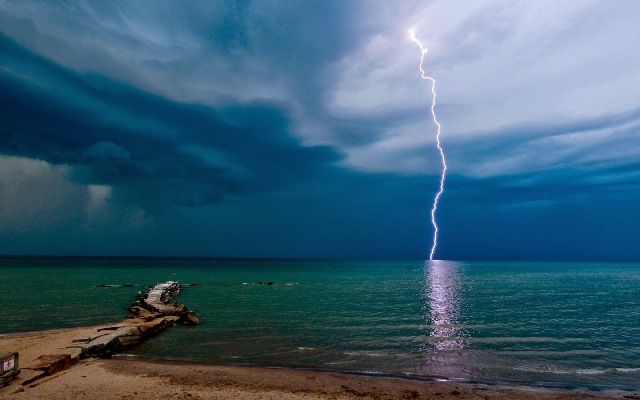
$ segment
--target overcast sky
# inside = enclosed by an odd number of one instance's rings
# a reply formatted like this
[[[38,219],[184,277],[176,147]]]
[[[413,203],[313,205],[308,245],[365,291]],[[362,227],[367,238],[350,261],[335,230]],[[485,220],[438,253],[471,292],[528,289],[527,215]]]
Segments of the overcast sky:
[[[418,77],[419,49],[409,39],[410,28],[429,50],[424,64],[428,74],[436,78],[443,145],[448,156],[449,174],[439,213],[441,236],[436,259],[640,260],[640,85],[640,2],[635,0],[601,1],[402,1],[253,1],[53,2],[0,0],[0,254],[38,254],[426,258],[432,237],[429,213],[440,169],[430,109],[429,85]]]

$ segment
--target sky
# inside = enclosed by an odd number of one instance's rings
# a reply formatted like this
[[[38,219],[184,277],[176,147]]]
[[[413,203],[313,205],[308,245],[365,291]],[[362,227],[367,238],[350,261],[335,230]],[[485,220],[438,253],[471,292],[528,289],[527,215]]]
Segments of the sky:
[[[438,187],[440,167],[430,110],[430,87],[419,75],[420,51],[407,34],[411,28],[429,51],[425,60],[426,73],[437,80],[438,112],[449,170],[438,214],[440,238],[435,258],[463,260],[640,260],[640,51],[639,1],[553,1],[386,1],[89,1],[57,2],[0,0],[0,254],[376,258],[427,258],[431,245],[430,206]]]

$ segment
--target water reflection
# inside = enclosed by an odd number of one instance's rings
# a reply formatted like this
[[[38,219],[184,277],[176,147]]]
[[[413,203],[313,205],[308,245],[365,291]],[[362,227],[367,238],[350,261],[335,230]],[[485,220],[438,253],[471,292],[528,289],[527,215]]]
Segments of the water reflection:
[[[451,261],[436,260],[427,262],[425,266],[425,281],[424,296],[426,303],[426,318],[430,327],[428,347],[440,351],[462,350],[465,346],[464,333],[459,322],[460,302],[460,287],[459,264]]]

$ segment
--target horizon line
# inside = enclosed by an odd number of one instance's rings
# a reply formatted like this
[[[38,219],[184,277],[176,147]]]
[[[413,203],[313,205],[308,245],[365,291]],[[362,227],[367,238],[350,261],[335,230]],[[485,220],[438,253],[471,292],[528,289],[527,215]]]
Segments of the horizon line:
[[[61,259],[65,258],[90,259],[137,259],[182,260],[213,260],[236,261],[260,261],[264,260],[285,261],[421,261],[425,262],[434,261],[463,262],[521,262],[525,263],[534,262],[561,263],[572,263],[576,262],[593,263],[603,262],[608,263],[640,263],[640,259],[557,259],[541,258],[537,259],[503,258],[478,258],[458,259],[430,260],[426,258],[415,257],[366,257],[344,256],[339,257],[329,256],[231,256],[165,255],[81,255],[58,254],[56,255],[48,254],[0,254],[0,259],[19,258],[56,258]]]

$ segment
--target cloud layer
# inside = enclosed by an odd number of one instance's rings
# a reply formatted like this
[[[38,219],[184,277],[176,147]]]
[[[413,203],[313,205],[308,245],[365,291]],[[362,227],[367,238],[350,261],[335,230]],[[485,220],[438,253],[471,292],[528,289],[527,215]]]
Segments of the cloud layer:
[[[107,185],[114,188],[114,195],[149,208],[156,206],[203,206],[222,200],[227,194],[238,195],[285,186],[331,172],[331,165],[338,157],[336,152],[328,147],[304,146],[291,136],[285,111],[272,103],[229,103],[221,107],[208,107],[169,100],[105,78],[87,77],[57,66],[4,38],[0,43],[5,62],[0,82],[2,93],[0,118],[5,122],[0,130],[0,151],[5,154],[30,157],[71,168],[70,175],[77,183]]]
[[[632,0],[608,4],[588,1],[530,2],[487,0],[464,3],[407,1],[392,7],[385,2],[172,2],[80,2],[72,4],[24,1],[0,3],[0,208],[2,252],[72,252],[81,244],[88,253],[156,254],[161,246],[168,254],[196,255],[422,257],[430,240],[428,209],[439,167],[428,110],[429,90],[417,76],[418,51],[406,35],[411,27],[429,48],[426,68],[438,81],[440,119],[451,173],[442,207],[442,258],[640,258],[638,215],[633,205],[640,199],[640,105],[636,99],[640,84],[640,54],[632,49],[640,33],[636,20],[640,5]],[[53,236],[68,239],[47,247],[41,241]],[[510,230],[523,224],[528,228],[512,236]]]

